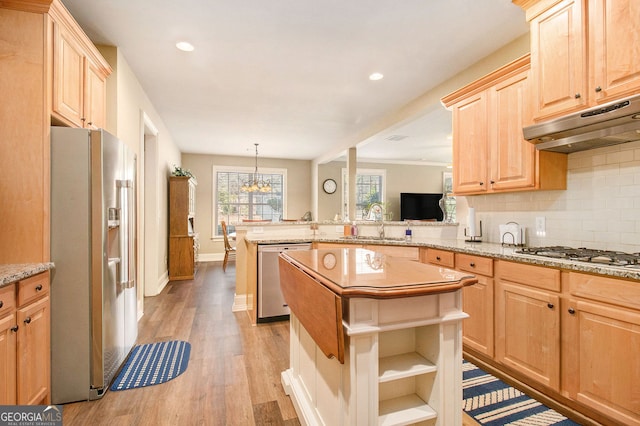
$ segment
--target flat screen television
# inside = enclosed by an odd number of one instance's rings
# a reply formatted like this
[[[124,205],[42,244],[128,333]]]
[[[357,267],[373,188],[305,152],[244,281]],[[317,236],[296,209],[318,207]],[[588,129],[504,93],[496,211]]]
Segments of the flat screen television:
[[[439,205],[439,201],[443,197],[443,193],[401,193],[400,198],[401,220],[432,220],[443,221],[443,213]]]

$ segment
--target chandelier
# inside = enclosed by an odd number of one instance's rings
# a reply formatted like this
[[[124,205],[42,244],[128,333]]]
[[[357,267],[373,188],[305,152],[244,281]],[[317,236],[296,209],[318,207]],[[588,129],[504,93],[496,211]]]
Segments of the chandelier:
[[[270,181],[265,181],[261,179],[258,179],[258,143],[255,143],[255,170],[253,176],[253,178],[243,182],[241,189],[242,192],[270,192],[272,188],[271,189]]]

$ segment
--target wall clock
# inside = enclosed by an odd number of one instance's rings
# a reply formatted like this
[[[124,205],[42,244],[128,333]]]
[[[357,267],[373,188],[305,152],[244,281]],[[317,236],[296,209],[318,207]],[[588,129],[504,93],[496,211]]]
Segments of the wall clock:
[[[326,179],[323,183],[323,190],[328,194],[332,194],[336,191],[337,187],[336,181],[332,179]]]

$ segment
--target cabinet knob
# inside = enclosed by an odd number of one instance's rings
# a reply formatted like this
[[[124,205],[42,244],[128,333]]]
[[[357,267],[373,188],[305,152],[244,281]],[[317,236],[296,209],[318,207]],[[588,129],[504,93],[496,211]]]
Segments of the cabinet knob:
[[[43,287],[42,284],[40,284],[36,286],[35,289],[37,291],[41,291]]]
[[[599,86],[598,85],[595,89],[595,92],[601,92],[602,90],[603,89]]]
[[[554,308],[554,304],[550,303],[547,304],[547,305],[549,309],[553,309]]]
[[[475,266],[476,266],[474,262],[471,262],[469,265],[470,267],[475,268]]]
[[[90,120],[87,124],[88,126],[92,126],[93,124]]]
[[[573,308],[569,308],[568,310],[569,314],[574,315],[575,313],[575,309]]]
[[[25,324],[29,324],[31,321],[31,317],[29,317],[31,316],[27,317],[24,321]]]
[[[576,100],[577,99],[581,98],[581,94],[580,93],[576,93],[574,96]]]
[[[496,181],[492,180],[490,182],[491,185],[495,184],[495,182]]]
[[[14,326],[10,329],[12,332],[17,332],[18,330],[18,326],[16,325]]]
[[[0,308],[2,308],[4,304],[2,300],[0,300]]]
[[[481,186],[484,185],[484,182],[479,182],[480,187]]]
[[[436,256],[436,260],[440,261],[441,260],[440,256]]]

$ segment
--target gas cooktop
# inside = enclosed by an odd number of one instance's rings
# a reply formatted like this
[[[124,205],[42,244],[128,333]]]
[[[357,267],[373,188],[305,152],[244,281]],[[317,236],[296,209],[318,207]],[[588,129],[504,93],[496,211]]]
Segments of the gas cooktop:
[[[562,246],[551,246],[547,247],[525,247],[515,251],[516,253],[546,257],[568,260],[602,264],[612,266],[640,269],[640,253],[627,253],[615,251],[601,250],[585,248],[574,248]]]

